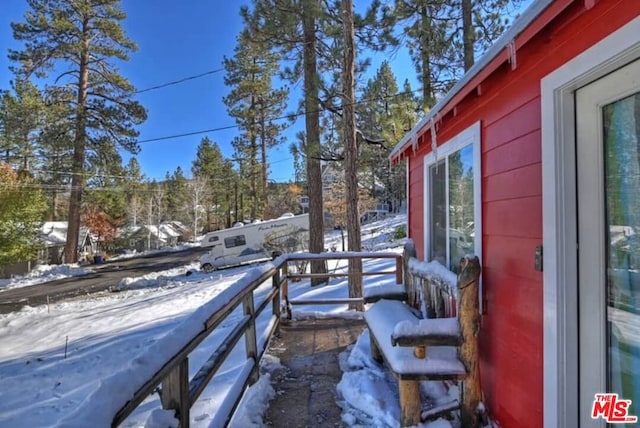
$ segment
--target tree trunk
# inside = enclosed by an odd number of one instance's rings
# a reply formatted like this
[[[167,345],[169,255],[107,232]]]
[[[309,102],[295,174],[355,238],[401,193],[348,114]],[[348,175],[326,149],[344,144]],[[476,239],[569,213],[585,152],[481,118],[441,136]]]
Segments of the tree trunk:
[[[319,119],[318,86],[316,47],[316,18],[319,8],[318,0],[303,0],[304,76],[304,88],[305,126],[307,141],[307,182],[309,202],[309,249],[311,253],[320,253],[324,251],[324,230],[322,185],[320,159],[320,123]],[[312,273],[327,273],[326,262],[320,260],[311,260],[310,267]],[[316,285],[326,282],[327,278],[311,278],[311,284]]]
[[[463,35],[464,63],[464,69],[466,73],[474,64],[474,48],[475,38],[472,20],[472,0],[462,0]]]
[[[459,351],[461,360],[467,371],[467,376],[463,384],[463,401],[461,411],[461,425],[465,427],[481,427],[478,415],[478,406],[482,399],[482,395],[479,366],[478,351],[478,335],[480,328],[479,299],[479,278],[481,269],[478,258],[474,257],[473,259],[463,259],[461,263],[461,272],[458,280],[459,308],[458,318],[462,337],[462,344]]]
[[[84,175],[83,175],[85,155],[86,123],[86,108],[89,74],[88,64],[89,60],[88,48],[89,50],[88,18],[85,17],[82,25],[83,31],[83,49],[80,59],[80,69],[78,87],[76,114],[76,133],[74,141],[72,188],[70,193],[69,202],[68,225],[66,242],[64,252],[64,262],[68,264],[77,262],[78,258],[77,252],[79,237],[82,191],[84,184]]]
[[[261,114],[260,132],[261,134],[261,172],[262,186],[261,205],[260,209],[261,213],[261,217],[264,218],[267,212],[268,206],[268,176],[267,153],[267,144],[266,137],[264,111]]]
[[[355,86],[354,82],[355,64],[355,53],[353,11],[353,0],[342,0],[343,14],[344,54],[343,79],[343,108],[345,151],[345,171],[348,247],[349,251],[361,251],[361,234],[358,209],[358,182],[357,175],[358,153],[355,124]],[[349,298],[358,298],[363,296],[362,281],[362,259],[350,259],[349,264]],[[363,303],[349,303],[350,309],[363,310]]]
[[[427,4],[423,4],[420,9],[421,43],[421,61],[423,93],[423,108],[427,110],[431,109],[435,103],[431,79],[430,59],[431,35],[431,19]]]
[[[257,174],[258,170],[257,151],[258,153],[257,144],[257,137],[255,134],[251,136],[251,148],[250,171],[251,177],[250,181],[251,191],[251,201],[250,214],[251,220],[257,218],[258,195],[258,179]],[[240,221],[244,220],[244,211],[240,217]]]

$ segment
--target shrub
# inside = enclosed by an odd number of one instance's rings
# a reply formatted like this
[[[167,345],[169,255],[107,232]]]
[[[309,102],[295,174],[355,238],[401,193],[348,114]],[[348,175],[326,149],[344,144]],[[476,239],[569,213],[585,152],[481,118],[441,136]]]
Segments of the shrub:
[[[407,236],[406,225],[403,224],[396,227],[393,235],[394,239],[401,239],[406,237]]]

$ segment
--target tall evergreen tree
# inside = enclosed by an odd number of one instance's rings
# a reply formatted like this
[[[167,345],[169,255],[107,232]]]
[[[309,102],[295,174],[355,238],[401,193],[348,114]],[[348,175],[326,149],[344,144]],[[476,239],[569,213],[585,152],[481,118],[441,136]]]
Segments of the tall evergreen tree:
[[[375,197],[381,202],[387,204],[390,209],[396,210],[404,198],[405,188],[405,173],[403,168],[396,165],[390,165],[387,159],[389,152],[412,127],[417,121],[417,110],[419,104],[408,81],[404,83],[403,88],[400,92],[395,76],[388,62],[383,62],[374,77],[369,79],[362,92],[362,102],[357,105],[359,123],[361,127],[371,133],[370,137],[382,143],[378,144],[362,144],[360,151],[360,170],[364,180],[364,184],[370,191],[371,196]]]
[[[235,119],[246,138],[237,139],[236,150],[249,159],[253,167],[249,170],[251,187],[251,217],[263,217],[267,206],[268,170],[267,151],[282,141],[281,132],[286,125],[276,119],[283,115],[288,97],[288,87],[273,88],[272,79],[279,70],[279,57],[271,47],[263,43],[258,43],[250,36],[250,28],[242,31],[238,37],[234,57],[223,59],[226,72],[225,84],[232,88],[230,92],[223,100],[229,109],[229,114]]]
[[[188,188],[188,181],[184,175],[182,169],[179,165],[170,176],[168,173],[164,183],[166,198],[166,219],[170,221],[180,221],[185,222],[188,218],[185,208],[189,205]]]
[[[427,110],[434,106],[438,96],[448,91],[462,75],[473,65],[475,56],[486,51],[504,30],[508,22],[504,17],[506,11],[509,16],[523,0],[455,0],[447,2],[436,2],[428,0],[395,0],[394,19],[402,24],[402,34],[399,38],[400,43],[408,46],[410,55],[418,73],[418,77],[423,86],[423,108]]]
[[[293,59],[294,63],[288,74],[293,81],[302,77],[303,83],[305,120],[307,193],[309,197],[310,237],[309,249],[313,254],[324,251],[324,223],[323,216],[321,170],[319,157],[320,151],[320,119],[319,110],[320,76],[318,72],[318,54],[320,33],[326,22],[322,17],[327,15],[325,5],[318,0],[254,0],[252,12],[247,7],[241,10],[246,21],[253,30],[252,33],[259,43],[267,43],[280,50],[285,57]],[[324,262],[311,262],[311,271],[315,273],[327,272]]]
[[[71,113],[68,105],[59,103],[47,103],[44,113],[44,122],[41,132],[37,151],[41,169],[38,173],[39,181],[43,183],[48,190],[47,194],[49,206],[49,220],[56,221],[67,218],[68,208],[68,202],[65,198],[71,183],[71,177],[73,153],[73,128],[67,119]]]
[[[454,83],[458,76],[458,67],[455,62],[451,47],[451,21],[441,18],[446,7],[445,3],[426,0],[395,0],[395,18],[403,24],[400,42],[407,46],[418,75],[418,79],[422,85],[423,108],[427,110],[435,105],[437,95],[445,92]]]
[[[342,67],[342,7],[339,0],[329,2],[316,0],[254,0],[252,12],[247,8],[242,9],[243,16],[252,29],[252,36],[262,43],[266,43],[278,49],[292,65],[282,74],[294,81],[303,79],[303,98],[302,107],[305,118],[305,141],[307,194],[309,198],[310,236],[310,252],[320,252],[324,251],[324,229],[321,166],[320,159],[322,155],[320,115],[321,109],[336,110],[336,104],[340,102],[339,84]],[[378,36],[386,36],[388,27],[377,25],[382,2],[373,0],[364,16],[354,15],[354,26],[359,32],[359,41],[363,43],[374,43],[378,41]],[[310,270],[315,273],[327,272],[323,262],[313,261]],[[330,76],[328,84],[323,80],[321,70]]]
[[[229,159],[225,159],[218,144],[205,137],[201,141],[197,149],[196,159],[192,162],[192,173],[194,177],[199,177],[205,179],[208,187],[208,191],[204,200],[206,221],[204,228],[205,232],[231,226],[231,217],[232,203],[230,194],[235,182],[236,176],[232,163]]]
[[[119,5],[120,0],[27,0],[29,8],[25,16],[25,22],[12,23],[14,38],[25,43],[23,49],[10,51],[10,59],[18,63],[19,67],[16,71],[22,76],[38,75],[43,77],[51,74],[55,83],[50,89],[58,97],[53,101],[68,103],[73,113],[70,119],[74,125],[73,142],[73,173],[68,216],[69,225],[65,250],[65,262],[76,262],[82,196],[85,180],[82,174],[91,153],[99,153],[107,141],[123,149],[134,153],[138,150],[135,126],[146,119],[146,112],[140,104],[132,99],[134,88],[116,69],[114,62],[127,60],[129,53],[135,50],[135,44],[126,37],[119,23],[126,17]]]
[[[0,92],[0,156],[5,162],[23,170],[30,170],[35,166],[37,142],[42,126],[45,107],[41,92],[28,80],[20,79],[12,83],[13,93],[6,91]]]
[[[348,236],[349,251],[361,251],[361,234],[359,210],[359,190],[357,174],[358,158],[358,143],[356,139],[355,94],[355,83],[354,79],[356,50],[355,43],[355,34],[353,18],[353,0],[342,0],[344,48],[344,54],[342,88],[343,124],[345,163],[346,207],[346,221]],[[358,298],[363,296],[362,281],[362,259],[351,259],[349,263],[349,297]],[[350,304],[350,308],[354,309],[363,310],[362,302],[355,304]]]

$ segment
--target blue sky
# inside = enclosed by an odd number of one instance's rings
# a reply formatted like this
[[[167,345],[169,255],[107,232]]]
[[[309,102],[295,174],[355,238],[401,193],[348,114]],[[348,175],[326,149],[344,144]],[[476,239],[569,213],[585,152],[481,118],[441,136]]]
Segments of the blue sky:
[[[240,5],[248,2],[222,0],[192,0],[186,1],[164,0],[123,0],[123,7],[128,16],[122,24],[129,38],[137,43],[138,51],[132,54],[130,61],[122,65],[120,70],[139,90],[222,68],[223,56],[233,56],[236,36],[243,26],[238,12]],[[160,89],[139,94],[138,99],[148,109],[148,120],[139,127],[141,141],[163,137],[235,125],[233,118],[228,116],[222,98],[228,91],[224,84],[224,71],[197,79]],[[141,143],[141,151],[137,156],[146,177],[160,179],[180,165],[188,177],[200,140],[206,136],[219,144],[225,156],[232,157],[233,151],[230,142],[237,133],[236,128],[167,140]],[[2,12],[0,16],[0,89],[8,89],[11,78],[6,52],[9,47],[18,48],[12,37],[10,22],[22,21],[27,7],[26,0],[2,0]],[[292,159],[286,143],[270,152],[270,179],[277,181],[293,180]],[[404,54],[389,59],[397,74],[400,87],[406,77],[410,78],[415,89],[419,87],[415,82],[413,68]],[[293,140],[295,133],[303,128],[304,122],[301,116],[286,134]],[[292,99],[292,110],[298,100]],[[374,73],[377,65],[371,68],[370,73]]]

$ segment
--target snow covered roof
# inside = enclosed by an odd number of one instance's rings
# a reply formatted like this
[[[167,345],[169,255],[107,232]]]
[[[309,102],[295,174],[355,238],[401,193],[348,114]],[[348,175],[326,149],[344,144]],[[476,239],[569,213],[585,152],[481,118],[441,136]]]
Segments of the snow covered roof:
[[[39,237],[42,242],[48,247],[65,245],[67,236],[68,225],[68,221],[52,221],[46,222],[41,225]],[[82,226],[80,228],[80,233],[79,246],[83,243],[89,233],[89,228]]]
[[[179,222],[166,222],[159,225],[129,226],[121,229],[120,236],[126,237],[135,235],[139,233],[145,234],[149,232],[149,231],[160,240],[166,240],[184,235],[186,228]]]

